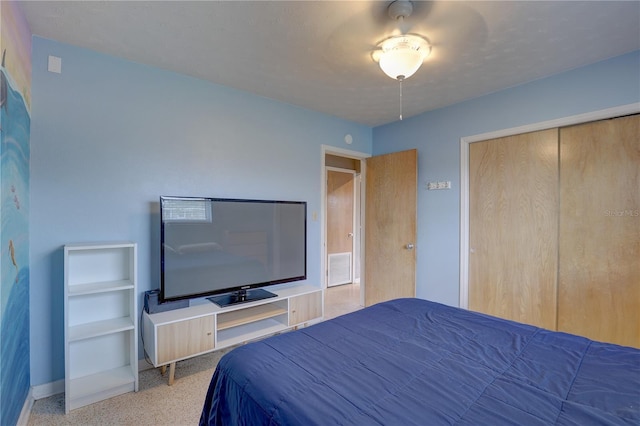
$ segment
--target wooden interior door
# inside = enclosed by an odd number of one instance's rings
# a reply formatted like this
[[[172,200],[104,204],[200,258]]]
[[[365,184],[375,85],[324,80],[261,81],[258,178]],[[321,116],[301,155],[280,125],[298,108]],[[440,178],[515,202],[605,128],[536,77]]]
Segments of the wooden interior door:
[[[355,176],[353,172],[349,172],[327,169],[327,201],[326,205],[327,219],[327,250],[328,286],[350,283],[353,281],[353,267],[354,219],[354,206]],[[348,263],[345,265],[345,256],[348,256]],[[345,266],[348,271],[344,270]]]
[[[557,129],[542,131],[490,140],[471,144],[469,148],[469,309],[550,329],[556,328],[558,161],[558,146]]]
[[[563,128],[560,132],[560,194],[561,198],[560,221],[560,249],[558,329],[595,339],[640,348],[640,116],[636,115]]]
[[[373,157],[366,159],[365,196],[364,301],[366,306],[400,297],[415,297],[415,274],[416,257],[414,245],[416,240],[417,190],[417,152],[416,149]]]

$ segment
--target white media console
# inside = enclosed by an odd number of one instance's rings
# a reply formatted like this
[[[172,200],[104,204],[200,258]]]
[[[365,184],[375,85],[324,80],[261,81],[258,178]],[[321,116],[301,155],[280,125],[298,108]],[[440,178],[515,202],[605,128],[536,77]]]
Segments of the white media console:
[[[144,348],[155,367],[162,367],[164,374],[167,364],[170,368],[169,385],[173,384],[175,373],[175,362],[236,345],[322,320],[323,316],[323,296],[322,289],[306,284],[291,284],[269,289],[276,297],[222,308],[206,300],[201,303],[184,308],[151,314],[143,313],[143,330]]]

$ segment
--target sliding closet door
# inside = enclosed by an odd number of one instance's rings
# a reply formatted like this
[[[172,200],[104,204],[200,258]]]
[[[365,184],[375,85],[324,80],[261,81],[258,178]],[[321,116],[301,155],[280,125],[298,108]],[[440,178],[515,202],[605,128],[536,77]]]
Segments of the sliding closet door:
[[[556,318],[558,163],[558,152],[557,129],[548,130],[474,143],[469,147],[469,202],[469,309],[501,317],[552,329],[556,328]]]
[[[596,339],[640,348],[640,115],[590,123],[560,129],[561,170],[560,175],[560,194],[561,200],[559,234],[560,249],[558,329]]]

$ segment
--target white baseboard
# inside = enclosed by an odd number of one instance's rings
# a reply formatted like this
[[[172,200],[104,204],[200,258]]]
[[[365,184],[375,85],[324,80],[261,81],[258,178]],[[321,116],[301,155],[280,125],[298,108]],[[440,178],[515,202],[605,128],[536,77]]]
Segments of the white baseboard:
[[[33,399],[37,400],[49,397],[60,393],[64,393],[64,379],[62,379],[57,381],[35,386],[32,387],[32,391]]]
[[[17,424],[19,426],[26,426],[28,423],[31,411],[36,400],[42,399],[65,392],[65,380],[63,379],[57,381],[34,386],[31,387],[26,398],[19,418]],[[138,370],[139,372],[154,368],[153,365],[149,364],[144,358],[138,361]]]
[[[139,373],[144,371],[147,370],[155,368],[152,364],[145,359],[140,359],[138,362],[138,371]]]
[[[41,399],[65,392],[65,383],[64,379],[62,379],[57,381],[34,386],[30,390],[29,396],[35,401]],[[150,369],[155,368],[150,364],[143,358],[138,361],[138,371],[141,372]]]
[[[33,388],[30,388],[19,417],[17,424],[19,426],[24,426],[28,425],[30,414],[35,400],[33,396]]]

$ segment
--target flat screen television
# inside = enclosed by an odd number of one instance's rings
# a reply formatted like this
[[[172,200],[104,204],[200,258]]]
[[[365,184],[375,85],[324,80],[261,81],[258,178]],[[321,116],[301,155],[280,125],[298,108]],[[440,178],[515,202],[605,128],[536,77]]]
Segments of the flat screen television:
[[[161,214],[161,284],[159,302],[163,302],[211,296],[209,300],[221,306],[230,305],[276,296],[262,287],[306,279],[306,201],[292,201],[231,199],[200,197],[177,197],[161,196],[160,200]]]

